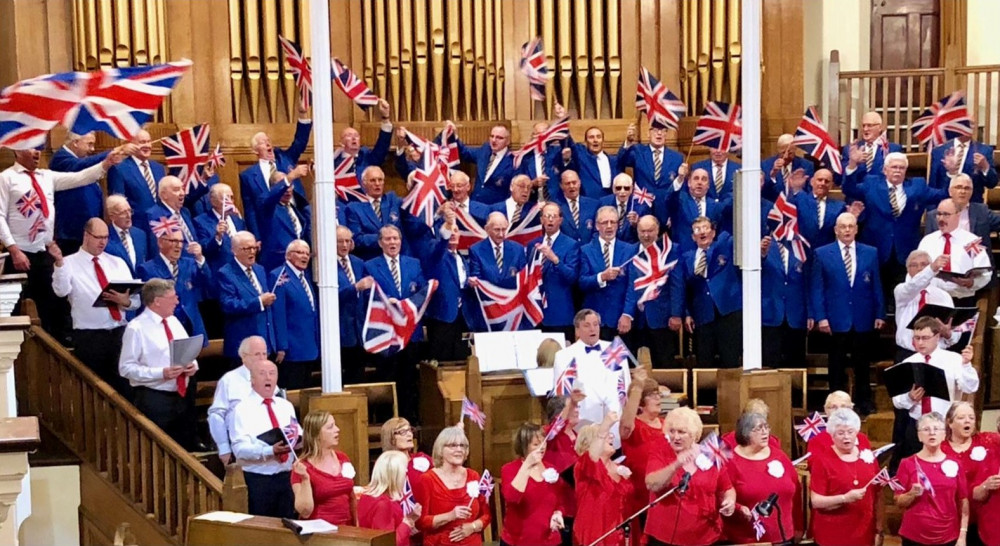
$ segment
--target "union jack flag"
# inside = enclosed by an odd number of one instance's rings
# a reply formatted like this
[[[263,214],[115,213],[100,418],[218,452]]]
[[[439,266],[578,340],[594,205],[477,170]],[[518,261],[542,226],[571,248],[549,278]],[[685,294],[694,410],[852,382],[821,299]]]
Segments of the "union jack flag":
[[[420,322],[432,297],[438,286],[438,281],[432,278],[425,287],[409,298],[392,303],[379,285],[375,283],[370,295],[368,309],[363,327],[362,336],[365,350],[370,353],[381,353],[392,354],[405,348],[409,343],[414,333],[420,326]]]
[[[152,117],[180,79],[192,66],[191,60],[183,59],[181,61],[164,64],[139,67],[107,68],[89,74],[86,83],[86,93],[81,103],[67,112],[63,119],[62,124],[78,135],[94,131],[102,131],[124,140],[131,140]]]
[[[28,234],[30,242],[34,242],[39,235],[46,231],[45,224],[45,217],[42,215],[37,215],[29,230]]]
[[[721,469],[724,465],[732,456],[732,451],[725,443],[720,441],[720,436],[715,432],[713,432],[701,442],[699,448],[701,453],[705,455],[717,468]]]
[[[627,401],[627,391],[623,374],[619,373],[617,380],[617,387],[616,387],[618,399],[621,407],[624,408]]]
[[[979,314],[977,311],[971,318],[964,322],[954,327],[952,331],[956,333],[974,332],[978,321]]]
[[[574,357],[569,363],[566,368],[559,376],[556,380],[554,392],[555,396],[568,396],[572,394],[578,374],[576,360]]]
[[[889,153],[890,149],[890,142],[887,134],[887,130],[885,128],[880,135],[876,139],[873,144],[881,146],[884,155]]]
[[[468,416],[471,421],[479,426],[482,431],[485,427],[486,414],[473,402],[466,397],[463,397],[460,419]]]
[[[156,238],[159,238],[172,232],[181,230],[179,221],[174,218],[160,217],[159,220],[150,220],[149,222],[151,230]]]
[[[404,516],[408,515],[414,511],[416,504],[411,484],[408,477],[404,480],[404,485],[400,502]]]
[[[450,169],[458,168],[460,164],[460,155],[458,147],[458,139],[454,131],[454,127],[451,123],[447,123],[442,132],[430,141],[425,139],[408,131],[405,131],[405,140],[418,151],[422,153],[429,147],[432,153],[436,159]]]
[[[965,252],[971,257],[975,257],[979,255],[984,249],[981,244],[982,240],[979,236],[969,243],[964,247]]]
[[[641,275],[634,280],[633,289],[642,293],[637,302],[640,310],[642,310],[646,302],[656,299],[659,295],[662,288],[667,282],[671,270],[676,266],[677,260],[667,261],[671,254],[673,245],[668,235],[664,234],[660,245],[653,244],[643,249],[632,259],[632,263]]]
[[[456,226],[459,232],[458,251],[467,252],[472,245],[487,238],[488,236],[484,229],[469,212],[456,206]]]
[[[515,331],[539,324],[544,316],[541,290],[542,280],[542,269],[539,258],[525,265],[515,277],[516,284],[514,288],[502,288],[481,279],[475,290],[489,331]]]
[[[17,200],[16,204],[17,208],[21,215],[27,218],[41,209],[41,204],[39,196],[34,190],[30,190]]]
[[[894,477],[890,477],[887,468],[882,468],[878,474],[871,480],[873,484],[881,486],[888,486],[893,492],[901,492],[905,490],[905,487]]]
[[[489,470],[485,469],[479,481],[479,493],[488,503],[494,489],[494,481]]]
[[[767,532],[758,512],[751,510],[752,522],[752,526],[755,533],[755,540],[759,541]]]
[[[294,449],[298,445],[301,438],[301,428],[296,418],[292,417],[288,426],[282,428],[282,431],[288,445],[289,446]]]
[[[221,143],[218,143],[214,149],[209,155],[206,162],[206,166],[210,167],[217,170],[226,164],[225,156],[223,154],[221,150]]]
[[[422,217],[426,225],[433,227],[438,209],[446,199],[444,192],[447,188],[447,168],[434,157],[430,147],[425,147],[423,156],[423,167],[414,172],[414,185],[400,206],[414,217]]]
[[[238,210],[230,194],[226,193],[223,197],[222,202],[222,213],[224,218],[230,215],[235,215],[239,216]]]
[[[332,61],[332,74],[334,83],[350,98],[362,109],[367,109],[378,104],[380,98],[372,92],[364,81],[359,78],[345,65],[335,58]]]
[[[686,112],[686,105],[662,83],[649,72],[645,67],[641,67],[637,87],[636,101],[635,105],[638,111],[645,112],[651,128],[677,129],[680,120]]]
[[[276,279],[273,289],[271,291],[273,294],[277,288],[286,284],[291,280],[286,267],[283,267],[281,272]]]
[[[541,204],[535,203],[528,211],[522,214],[517,224],[509,226],[506,239],[516,242],[521,245],[526,247],[531,241],[542,235],[542,227],[540,223]]]
[[[294,78],[295,85],[299,93],[300,103],[302,109],[308,109],[311,102],[311,93],[312,89],[311,78],[311,64],[308,59],[304,57],[298,45],[294,42],[280,35],[279,34],[278,38],[286,59],[288,70]]]
[[[805,418],[801,424],[795,425],[795,429],[800,436],[805,442],[809,442],[813,438],[826,430],[826,423],[824,418],[819,412],[815,412],[810,416]]]
[[[537,37],[521,46],[521,52],[520,69],[525,75],[529,81],[531,98],[536,101],[545,101],[545,88],[548,78],[550,77],[543,48],[542,37]]]
[[[338,199],[344,202],[359,201],[368,201],[368,198],[359,183],[356,172],[354,172],[355,157],[344,153],[342,149],[338,149],[335,153],[335,162],[334,175],[335,189]],[[339,164],[336,160],[340,158]]]
[[[911,132],[921,145],[929,142],[931,147],[939,146],[954,138],[972,135],[973,131],[971,120],[966,105],[964,91],[959,90],[936,102],[923,112],[919,118],[913,121],[910,127]]]
[[[48,132],[62,120],[68,112],[78,105],[83,99],[87,75],[83,73],[69,72],[36,77],[22,81],[0,90],[0,146],[18,150],[33,149],[45,144]]]
[[[629,360],[635,362],[635,358],[618,335],[614,339],[600,354],[601,360],[607,369],[613,371],[620,371],[623,367],[627,368]]]
[[[932,496],[930,497],[937,497],[932,483],[928,476],[924,472],[921,467],[919,463],[914,459],[916,466],[916,475],[918,482],[923,488],[926,491]]]
[[[805,262],[807,258],[806,248],[811,246],[800,232],[797,223],[797,206],[786,199],[783,191],[778,196],[772,209],[768,212],[767,219],[769,224],[772,228],[772,234],[779,245],[789,241],[793,255],[801,262]]]
[[[706,103],[704,111],[698,121],[693,139],[693,143],[707,146],[725,152],[740,150],[742,136],[741,109],[740,105],[731,105],[727,103],[713,101]]]
[[[561,412],[556,416],[550,424],[545,437],[546,442],[552,441],[564,429],[568,422]]]
[[[651,192],[636,185],[633,190],[632,196],[632,200],[637,202],[641,205],[652,206],[656,196]]]
[[[554,121],[546,130],[532,137],[523,147],[513,154],[513,164],[515,168],[519,167],[524,157],[528,153],[533,151],[537,154],[544,154],[548,143],[562,141],[569,137],[569,116]]]
[[[176,176],[191,190],[205,183],[198,169],[207,162],[210,156],[209,145],[210,128],[208,124],[201,124],[168,137],[164,137],[161,142],[169,174]]]
[[[840,152],[836,143],[829,134],[822,122],[815,106],[810,106],[806,110],[793,138],[793,144],[799,146],[805,153],[814,157],[829,166],[832,171],[840,175],[843,171]]]

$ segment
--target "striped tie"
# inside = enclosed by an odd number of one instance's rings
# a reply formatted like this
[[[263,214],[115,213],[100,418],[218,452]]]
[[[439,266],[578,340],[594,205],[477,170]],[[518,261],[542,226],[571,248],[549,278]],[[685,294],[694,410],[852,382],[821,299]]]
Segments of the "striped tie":
[[[340,264],[342,268],[343,268],[348,279],[351,284],[355,284],[356,282],[354,275],[350,267],[349,263],[348,258],[345,257],[340,259]]]
[[[787,186],[791,173],[791,164],[790,164],[783,166],[782,176],[783,180]]]
[[[303,274],[300,272],[298,275],[300,281],[310,303],[311,309],[315,311],[315,304],[313,295],[310,287]]]
[[[263,293],[262,289],[252,268],[253,267],[246,267],[245,271],[248,277],[254,288],[259,295]]]
[[[127,255],[132,256],[131,244],[130,244],[128,236],[128,232],[125,230],[120,230],[120,237],[122,244],[122,246]],[[134,259],[130,260],[134,263],[135,261]]]
[[[867,146],[865,157],[866,168],[870,174],[873,168],[875,156],[875,145],[871,144]]]
[[[522,204],[516,204],[510,220],[510,225],[512,226],[516,225],[520,221],[522,212],[523,206]]]
[[[653,152],[654,174],[654,180],[659,180],[662,173],[662,149],[654,149]]]
[[[899,205],[896,188],[896,186],[889,187],[889,197],[890,205],[892,210],[893,216],[898,218],[900,216],[901,212]]]
[[[853,286],[854,266],[853,261],[850,250],[850,245],[845,245],[844,250],[843,259],[848,280],[850,285]]]
[[[789,265],[788,251],[786,247],[782,242],[778,242],[778,246],[783,265],[783,269],[786,274],[788,273],[788,263]]]
[[[578,200],[574,199],[569,204],[573,221],[575,227],[579,228],[580,224],[580,220],[579,216],[580,212],[579,209]]]
[[[824,225],[825,212],[826,208],[826,198],[824,197],[817,200],[818,229],[822,229]]]
[[[269,165],[268,183],[269,185],[274,176],[277,171],[276,164],[274,161],[269,161]]]
[[[299,220],[297,215],[289,203],[284,206],[291,220],[295,233],[297,237],[301,235],[302,230],[302,226]]]
[[[603,256],[606,268],[612,268],[612,260],[610,248],[611,243],[605,240],[603,248]]]
[[[376,218],[381,222],[382,220],[381,208],[380,199],[376,199],[372,201],[372,204]]]
[[[706,277],[707,269],[707,251],[702,250],[699,255],[698,260],[695,267],[694,274],[698,276]]]
[[[618,223],[620,227],[624,220],[626,215],[625,208],[625,204],[623,203],[619,203],[618,206]]]
[[[176,281],[178,277],[179,273],[179,265],[177,261],[176,261],[171,260],[170,263],[171,274],[174,280]]]
[[[143,161],[141,165],[142,167],[142,174],[145,179],[147,186],[151,193],[154,203],[158,200],[157,190],[157,186],[155,181],[152,175],[148,161]]]
[[[722,165],[717,165],[715,169],[714,184],[717,196],[721,195],[725,180],[723,169]]]
[[[495,255],[496,263],[498,271],[502,271],[503,267],[503,249],[502,244],[497,244],[499,245],[495,245]]]
[[[400,274],[398,266],[397,258],[390,258],[390,271],[393,278],[394,283],[398,293],[402,296]]]
[[[172,214],[172,219],[176,220],[181,229],[181,231],[185,239],[185,242],[191,242],[195,241],[193,236],[186,223],[181,215],[177,213]]]

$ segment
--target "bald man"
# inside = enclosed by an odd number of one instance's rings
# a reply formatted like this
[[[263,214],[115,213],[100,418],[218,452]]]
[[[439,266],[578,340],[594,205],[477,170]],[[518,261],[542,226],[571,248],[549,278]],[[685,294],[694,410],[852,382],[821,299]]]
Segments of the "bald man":
[[[473,190],[473,195],[477,201],[490,205],[502,202],[509,196],[510,185],[511,179],[515,173],[512,156],[509,150],[510,138],[509,129],[504,125],[495,125],[491,129],[488,141],[478,148],[471,148],[467,146],[459,138],[457,142],[461,160],[466,163],[474,163],[476,167],[476,178]]]
[[[857,171],[859,180],[863,180],[866,175],[882,173],[886,154],[894,152],[902,152],[902,147],[895,143],[888,143],[887,150],[885,145],[879,138],[884,130],[883,120],[878,113],[871,111],[863,115],[858,139],[842,147],[842,165],[846,166],[844,176],[848,176]],[[856,167],[848,165],[852,152],[858,160]]]
[[[378,108],[381,119],[380,131],[374,147],[370,148],[361,145],[361,139],[359,131],[352,127],[345,128],[340,134],[340,146],[341,152],[334,157],[335,168],[339,167],[344,161],[352,161],[352,165],[347,171],[355,173],[359,181],[363,180],[362,175],[369,166],[382,166],[385,162],[391,144],[393,125],[390,119],[391,112],[389,103],[383,99],[379,99]]]
[[[800,169],[810,178],[813,174],[815,168],[812,161],[797,155],[799,149],[793,142],[793,134],[786,133],[779,136],[776,143],[777,153],[761,161],[761,170],[766,176],[764,185],[761,190],[762,197],[774,201],[779,193],[785,190],[787,180],[793,171]],[[805,188],[809,188],[808,181]]]
[[[147,131],[141,129],[131,141],[130,157],[108,170],[107,183],[108,194],[117,194],[124,195],[134,211],[133,222],[142,229],[148,225],[146,211],[158,202],[158,183],[166,174],[165,166],[151,159],[152,151],[151,137]]]

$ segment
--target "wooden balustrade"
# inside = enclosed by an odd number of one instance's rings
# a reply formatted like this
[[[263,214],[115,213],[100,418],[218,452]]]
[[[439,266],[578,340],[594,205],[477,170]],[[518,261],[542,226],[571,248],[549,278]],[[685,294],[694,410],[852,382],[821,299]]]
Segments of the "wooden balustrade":
[[[977,134],[973,137],[982,142],[994,145],[1000,140],[1000,118],[997,108],[1000,103],[1000,65],[984,65],[955,68],[955,72],[959,86],[966,90],[967,95],[966,99],[969,111],[975,118],[977,125]]]
[[[223,483],[199,462],[55,340],[37,326],[32,326],[15,365],[20,400],[27,406],[28,413],[38,416],[43,425],[83,461],[119,491],[136,509],[161,527],[165,534],[183,543],[189,516],[223,509]]]

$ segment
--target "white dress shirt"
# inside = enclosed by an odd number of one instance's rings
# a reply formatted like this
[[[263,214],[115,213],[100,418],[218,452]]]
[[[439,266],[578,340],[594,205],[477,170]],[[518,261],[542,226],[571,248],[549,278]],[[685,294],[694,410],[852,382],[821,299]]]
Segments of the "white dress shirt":
[[[576,360],[577,374],[575,388],[584,392],[587,397],[579,404],[580,416],[580,427],[589,423],[602,423],[606,412],[616,412],[620,415],[622,411],[617,389],[619,373],[624,377],[626,393],[630,383],[630,374],[627,367],[617,372],[610,371],[601,360],[599,351],[587,352],[585,342],[578,340],[570,346],[557,352],[555,356],[553,367],[555,384],[561,374],[568,366],[571,360]],[[613,443],[616,448],[620,447],[621,441],[617,422],[612,427]],[[599,340],[598,344],[602,351],[611,343]]]
[[[915,276],[907,275],[905,281],[894,288],[894,295],[896,306],[896,333],[895,338],[897,346],[909,350],[914,350],[913,341],[913,331],[907,327],[920,310],[920,304],[921,292],[926,290],[925,303],[954,308],[953,299],[948,293],[932,284],[935,274],[931,267],[927,266]],[[958,341],[962,334],[954,331],[951,338],[941,338],[939,346],[946,348]]]
[[[219,454],[224,455],[232,452],[230,445],[229,431],[233,420],[233,409],[238,403],[247,397],[252,390],[250,380],[250,371],[244,364],[224,374],[216,384],[213,401],[208,411],[208,422],[211,435],[218,448]]]
[[[235,225],[231,217],[233,213],[225,215],[225,220],[227,224],[227,232],[230,237],[234,236],[237,232]],[[212,211],[218,221],[223,221],[223,215],[218,212],[213,208]],[[221,240],[222,236],[216,235],[216,240]]]
[[[989,255],[984,242],[979,242],[982,249],[974,256],[965,248],[979,237],[965,230],[955,229],[951,233],[950,248],[950,270],[954,272],[965,272],[976,267],[991,267]],[[945,280],[935,278],[933,284],[947,292],[954,298],[965,298],[973,296],[975,292],[987,285],[993,276],[989,272],[973,278],[973,288],[966,288]],[[943,254],[945,241],[942,231],[936,231],[924,236],[917,249],[926,251],[933,260]]]
[[[40,252],[45,250],[47,244],[53,240],[55,211],[54,192],[85,186],[98,181],[105,173],[101,162],[79,172],[57,172],[45,169],[35,169],[34,174],[48,207],[49,214],[48,218],[43,218],[40,203],[27,217],[20,212],[18,202],[24,195],[34,191],[31,179],[23,166],[17,163],[0,173],[0,241],[7,247],[17,245],[20,250],[26,252]],[[32,239],[32,226],[36,224],[36,219],[39,223],[37,232]]]
[[[599,173],[602,187],[605,189],[611,188],[613,179],[610,164],[610,160],[605,152],[602,151],[594,156]]]
[[[946,415],[951,403],[960,399],[963,394],[975,394],[979,387],[979,377],[975,368],[971,364],[963,364],[961,354],[938,348],[931,354],[930,365],[937,367],[944,370],[949,390],[950,399],[945,401],[931,396],[931,410],[942,415]],[[909,411],[910,417],[916,420],[922,416],[922,406],[921,401],[915,401],[910,398],[908,392],[892,397],[893,403],[896,408]],[[925,362],[925,357],[921,353],[916,353],[902,362]]]
[[[959,223],[958,228],[971,232],[971,225],[969,215],[969,207],[967,206],[959,212]]]
[[[852,266],[849,281],[850,286],[853,286],[858,267],[857,256],[857,240],[851,243],[849,253],[850,253]],[[840,257],[843,263],[845,244],[838,239],[837,243]]]
[[[283,463],[275,456],[273,447],[256,437],[274,428],[272,424],[263,398],[256,392],[251,390],[246,397],[234,406],[231,426],[229,431],[232,451],[237,461],[245,472],[267,475],[272,475],[291,470],[294,459],[290,454]],[[274,397],[271,406],[280,427],[284,428],[296,422],[294,405],[282,398]]]
[[[277,168],[276,161],[271,161],[263,159],[258,160],[259,167],[262,173],[266,186],[270,187],[270,180],[269,178],[271,170],[270,163],[274,163],[276,170]]]
[[[74,329],[91,330],[108,330],[126,325],[125,310],[134,310],[140,308],[140,294],[131,294],[129,306],[121,310],[122,320],[113,319],[108,307],[94,307],[93,304],[103,291],[103,286],[99,284],[93,260],[94,256],[83,249],[64,258],[62,267],[54,267],[52,279],[52,288],[57,297],[68,297],[71,307],[71,315]],[[97,258],[109,282],[133,280],[129,267],[121,258],[102,252]]]
[[[119,363],[119,372],[122,377],[128,380],[133,387],[147,387],[151,389],[168,392],[177,392],[177,379],[163,379],[163,369],[171,366],[170,343],[167,338],[162,322],[163,318],[147,307],[141,314],[130,322],[124,332]],[[172,315],[166,318],[173,340],[188,338],[188,334],[177,318]]]

